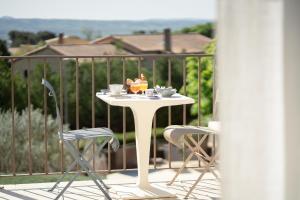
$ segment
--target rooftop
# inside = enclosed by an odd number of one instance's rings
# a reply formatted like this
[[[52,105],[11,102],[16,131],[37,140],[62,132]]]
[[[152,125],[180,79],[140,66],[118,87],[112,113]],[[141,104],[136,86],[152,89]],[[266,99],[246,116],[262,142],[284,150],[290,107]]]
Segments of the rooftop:
[[[90,42],[87,40],[81,39],[80,37],[76,36],[63,36],[62,40],[63,42],[63,44],[87,44]],[[59,42],[59,37],[54,37],[56,38],[49,39],[45,41],[46,44],[51,45],[58,44]]]
[[[33,54],[47,50],[49,50],[59,55],[70,56],[88,56],[93,57],[91,56],[108,55],[121,55],[126,54],[124,55],[130,54],[129,52],[122,50],[111,44],[100,44],[95,45],[89,44],[71,44],[69,45],[47,45],[39,48],[27,53],[26,55],[33,55]]]
[[[91,42],[93,44],[109,44],[117,42],[120,42],[130,49],[130,48],[134,48],[136,50],[143,52],[164,52],[164,34],[142,34],[140,35],[114,35],[100,38]],[[171,34],[172,53],[198,53],[203,52],[204,48],[211,40],[211,39],[207,37],[200,34],[190,34]]]

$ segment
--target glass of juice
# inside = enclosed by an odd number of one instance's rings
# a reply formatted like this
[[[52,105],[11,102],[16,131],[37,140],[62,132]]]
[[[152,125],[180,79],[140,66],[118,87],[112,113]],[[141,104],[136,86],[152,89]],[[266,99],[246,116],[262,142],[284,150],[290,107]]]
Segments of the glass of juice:
[[[148,82],[145,80],[144,80],[140,82],[140,90],[144,93],[148,88]]]
[[[130,85],[130,90],[135,94],[137,94],[139,92],[140,88],[140,83],[134,82],[133,81]]]

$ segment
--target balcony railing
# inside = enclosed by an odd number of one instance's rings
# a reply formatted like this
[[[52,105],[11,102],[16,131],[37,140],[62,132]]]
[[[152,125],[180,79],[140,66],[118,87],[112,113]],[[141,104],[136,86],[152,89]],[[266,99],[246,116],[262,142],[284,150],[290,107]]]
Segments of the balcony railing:
[[[125,84],[129,74],[126,73],[128,67],[136,67],[136,77],[145,70],[150,73],[152,85],[154,86],[159,82],[157,70],[163,67],[167,70],[164,71],[166,78],[165,86],[170,86],[176,83],[182,82],[180,91],[183,95],[187,95],[187,58],[192,58],[196,60],[197,68],[197,89],[198,91],[196,104],[198,104],[197,117],[195,117],[199,126],[201,123],[201,91],[202,87],[201,82],[201,62],[204,58],[213,60],[214,56],[207,54],[146,54],[144,55],[115,55],[95,56],[91,57],[87,56],[43,56],[1,56],[0,60],[6,60],[10,69],[11,81],[10,104],[10,108],[12,112],[10,139],[7,143],[11,143],[9,155],[11,167],[5,175],[13,176],[25,173],[23,172],[18,172],[16,164],[17,155],[16,126],[17,122],[15,116],[15,111],[19,103],[25,103],[27,108],[31,108],[32,103],[31,95],[36,92],[32,86],[32,72],[38,65],[42,65],[42,77],[46,79],[55,74],[59,77],[59,84],[56,88],[59,98],[60,111],[62,116],[67,115],[64,101],[69,96],[65,94],[66,86],[64,80],[66,75],[65,70],[66,66],[66,62],[73,62],[74,66],[70,66],[75,70],[75,75],[74,79],[75,83],[75,119],[74,128],[79,129],[83,126],[80,122],[85,121],[84,126],[89,123],[92,128],[103,124],[114,131],[112,115],[112,109],[109,105],[101,104],[106,107],[106,119],[97,119],[97,110],[95,105],[99,103],[96,98],[95,93],[102,88],[96,87],[96,82],[106,82],[106,86],[110,85],[112,75],[115,76]],[[37,171],[33,170],[33,160],[32,149],[33,138],[32,135],[32,116],[31,109],[28,109],[27,120],[27,146],[27,158],[23,158],[28,164],[27,175],[39,174],[62,173],[65,165],[63,144],[60,144],[59,152],[60,156],[59,160],[60,172],[53,172],[48,168],[49,162],[48,128],[47,123],[49,111],[49,105],[47,91],[44,87],[40,101],[43,102],[41,107],[44,117],[43,143],[44,155],[39,155],[40,162],[43,162],[44,171]],[[128,122],[128,117],[131,111],[127,108],[121,108],[122,125],[122,167],[119,169],[112,169],[111,162],[112,164],[111,149],[109,145],[107,148],[107,168],[103,171],[114,171],[127,170],[127,160],[133,158],[128,158],[127,153],[127,129],[128,123],[135,123],[132,121]],[[90,69],[91,82],[89,94],[85,91],[80,91],[81,81],[80,65],[84,62],[90,64]],[[158,118],[159,112],[154,117],[153,122],[152,145],[153,169],[158,168],[157,159],[157,130]],[[17,75],[22,76],[26,84],[26,90],[20,91],[27,94],[26,102],[19,102],[16,98],[16,88],[15,83]],[[89,103],[80,101],[81,95],[90,95],[91,101],[89,106],[91,121],[87,122],[83,119],[80,119],[82,110],[80,109],[84,104]],[[180,106],[181,116],[181,124],[187,124],[193,117],[190,116],[186,105]],[[171,152],[174,147],[168,143],[168,149],[167,164],[168,168],[173,168]],[[167,115],[167,125],[172,125],[172,113],[173,107],[168,107],[166,111]],[[97,67],[106,67],[106,77],[100,77],[96,72]],[[172,74],[175,67],[181,74],[179,80],[172,80]],[[118,74],[111,74],[112,63],[118,60],[117,69]],[[69,123],[64,116],[61,123]],[[54,67],[52,74],[48,73],[48,69]],[[158,65],[158,62],[163,60],[164,63]],[[96,167],[95,159],[92,166]],[[95,153],[95,145],[92,152]],[[185,150],[183,150],[183,160]],[[175,114],[178,115],[178,109]],[[44,86],[40,85],[41,89]],[[81,145],[77,144],[78,148]]]

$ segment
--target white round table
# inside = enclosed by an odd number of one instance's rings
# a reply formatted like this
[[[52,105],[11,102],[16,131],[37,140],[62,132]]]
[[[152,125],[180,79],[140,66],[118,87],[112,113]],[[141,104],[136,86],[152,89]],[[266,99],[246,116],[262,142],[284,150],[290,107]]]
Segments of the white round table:
[[[182,95],[176,94],[169,98],[165,98],[151,99],[143,95],[125,95],[117,97],[106,95],[100,93],[96,93],[96,96],[108,104],[113,106],[130,107],[133,113],[134,117],[135,126],[136,146],[137,154],[138,172],[138,176],[137,185],[141,190],[150,191],[152,197],[173,197],[175,196],[167,193],[167,192],[159,190],[158,188],[154,188],[149,184],[148,177],[151,138],[152,122],[155,113],[159,108],[167,106],[172,106],[186,104],[190,104],[194,103],[194,99]],[[149,197],[151,196],[146,195],[142,198]]]

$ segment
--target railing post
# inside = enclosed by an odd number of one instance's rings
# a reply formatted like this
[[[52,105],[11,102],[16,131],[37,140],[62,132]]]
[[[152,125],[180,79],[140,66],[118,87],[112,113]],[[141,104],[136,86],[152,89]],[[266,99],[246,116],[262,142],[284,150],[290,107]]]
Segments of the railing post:
[[[169,56],[168,59],[168,83],[167,83],[170,88],[171,86],[171,61]],[[172,146],[170,142],[168,142],[168,148],[169,152],[168,157],[169,168],[173,167],[171,165],[172,155],[171,157]],[[170,126],[172,122],[170,121],[172,121],[171,114],[172,111],[171,106],[168,106],[168,125]]]
[[[31,60],[29,57],[28,61],[27,70],[27,100],[28,106],[27,104],[28,110],[28,146],[28,161],[29,171],[29,175],[32,175],[32,135],[31,118],[31,79],[30,75],[31,67]]]
[[[110,80],[110,60],[111,59],[107,58],[107,88],[109,88]],[[107,104],[107,127],[110,128],[111,126],[110,117],[111,119],[111,111],[110,106],[111,105]],[[108,144],[108,171],[112,170],[111,169],[111,147],[109,143]]]
[[[197,73],[198,81],[198,103],[197,101],[198,105],[198,126],[202,125],[201,124],[201,95],[202,89],[201,78],[202,80],[201,73],[202,72],[201,65],[201,57],[198,57],[197,62],[198,60],[198,67],[197,65],[198,71],[197,69],[198,75]]]
[[[156,142],[157,132],[156,128],[157,124],[157,120],[156,113],[154,114],[153,123],[153,150],[154,168],[155,170],[157,166],[156,166],[157,150],[157,140]],[[156,83],[156,61],[154,57],[153,59],[152,65],[153,75],[153,87],[155,87]]]
[[[202,69],[200,68],[202,67],[201,64],[201,57],[198,57],[197,60],[197,69],[198,85],[198,103],[197,101],[198,107],[197,113],[198,117],[197,115],[198,120],[197,121],[199,127],[201,124],[201,94],[202,90],[201,86],[202,88],[201,81],[202,77],[201,76]],[[197,137],[198,143],[200,140],[200,136],[198,133]],[[200,159],[198,163],[198,164],[200,168],[201,164]]]
[[[15,77],[14,70],[15,64],[13,60],[11,60],[11,102],[12,120],[12,173],[14,177],[16,174],[16,158],[15,141],[15,115],[14,117],[15,111],[15,104],[14,106],[15,100],[14,102],[15,96],[14,83]]]
[[[92,112],[92,128],[95,128],[95,62],[93,57],[92,60],[92,89],[91,87],[92,93],[92,106],[91,104]],[[96,141],[94,138],[93,142],[92,151],[93,155],[95,154],[96,146]],[[93,168],[94,171],[95,169],[95,157],[93,156],[92,164]]]
[[[44,101],[44,139],[45,151],[44,166],[45,174],[48,174],[48,138],[47,121],[48,114],[47,107],[47,89],[44,85],[43,89],[44,89],[43,93]],[[44,79],[47,80],[47,73],[46,58],[44,58],[44,64],[43,68],[44,74]]]
[[[79,65],[78,58],[76,58],[76,86],[75,84],[76,90],[76,129],[79,129],[80,127],[79,108],[79,105],[80,101],[79,96],[80,98],[79,93]],[[77,149],[79,149],[79,141],[77,141]],[[79,170],[79,166],[77,163],[77,170]]]
[[[59,68],[60,84],[60,109],[61,123],[62,127],[63,127],[64,109],[63,104],[64,100],[63,98],[64,90],[63,86],[64,82],[63,71],[63,63],[61,58],[59,61]],[[60,165],[61,173],[64,173],[64,144],[62,141],[60,144]]]
[[[126,107],[123,107],[122,113],[123,115],[122,119],[123,125],[123,169],[124,171],[127,167],[127,163],[126,146],[126,120],[127,122],[126,117]],[[126,86],[126,67],[125,63],[126,61],[124,57],[122,57],[122,75],[123,85]]]
[[[186,57],[183,57],[182,61],[182,65],[183,81],[183,93],[186,97],[187,92],[186,91],[186,61],[185,63]],[[183,108],[183,125],[186,125],[186,106],[184,103]],[[183,161],[185,161],[185,144],[183,144]]]

